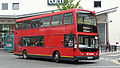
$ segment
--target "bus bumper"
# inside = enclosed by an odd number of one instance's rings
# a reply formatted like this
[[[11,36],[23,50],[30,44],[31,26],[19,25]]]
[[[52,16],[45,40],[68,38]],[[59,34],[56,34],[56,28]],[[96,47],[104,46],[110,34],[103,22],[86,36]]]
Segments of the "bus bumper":
[[[74,59],[77,60],[92,60],[99,59],[99,56],[75,56]]]

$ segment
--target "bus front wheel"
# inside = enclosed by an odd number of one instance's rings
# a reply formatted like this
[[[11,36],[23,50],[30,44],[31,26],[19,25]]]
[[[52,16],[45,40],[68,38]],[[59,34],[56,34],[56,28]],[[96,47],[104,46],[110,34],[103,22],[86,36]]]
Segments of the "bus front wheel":
[[[24,50],[22,54],[23,58],[23,59],[27,59],[28,58],[28,54],[26,50],[25,51]]]
[[[53,55],[53,59],[56,63],[60,62],[60,53],[59,52],[55,52],[54,57]]]

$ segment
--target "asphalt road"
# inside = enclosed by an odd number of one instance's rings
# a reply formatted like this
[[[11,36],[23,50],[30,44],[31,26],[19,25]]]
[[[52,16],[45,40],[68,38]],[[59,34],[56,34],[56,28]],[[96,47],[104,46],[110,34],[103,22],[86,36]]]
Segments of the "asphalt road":
[[[78,62],[80,63],[76,63],[69,61],[62,61],[61,63],[57,63],[50,61],[52,60],[42,59],[34,59],[36,58],[26,59],[27,60],[20,58],[22,57],[19,57],[12,54],[14,53],[9,53],[4,51],[0,51],[0,68],[59,68],[57,67],[62,68],[67,68],[65,67],[74,68],[120,68],[120,63],[118,62],[117,61],[119,57],[120,59],[120,52],[112,53],[102,53],[100,57],[101,58],[97,60],[83,61]]]

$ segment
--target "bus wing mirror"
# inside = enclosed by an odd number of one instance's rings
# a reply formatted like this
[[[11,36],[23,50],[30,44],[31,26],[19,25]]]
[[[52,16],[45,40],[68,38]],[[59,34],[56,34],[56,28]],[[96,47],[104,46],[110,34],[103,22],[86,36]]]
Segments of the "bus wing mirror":
[[[72,34],[70,34],[70,38],[73,39],[74,39],[74,35]]]

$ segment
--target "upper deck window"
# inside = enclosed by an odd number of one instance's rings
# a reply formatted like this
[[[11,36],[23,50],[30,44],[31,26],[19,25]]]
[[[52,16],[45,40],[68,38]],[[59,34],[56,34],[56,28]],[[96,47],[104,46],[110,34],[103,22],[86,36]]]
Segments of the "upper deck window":
[[[40,19],[42,20],[39,22],[41,22],[41,26],[39,27],[49,27],[50,25],[50,17],[45,17]]]
[[[56,16],[52,16],[52,26],[55,26],[62,25],[62,15],[54,15]]]
[[[27,21],[23,21],[23,25],[24,27],[22,28],[27,29],[31,28],[31,25],[30,20],[25,20]]]
[[[23,22],[17,22],[16,25],[16,30],[20,30],[23,29]]]
[[[79,11],[77,14],[77,23],[80,24],[95,25],[96,27],[96,19],[94,15],[95,14],[93,14],[90,12],[83,11]]]
[[[64,24],[72,24],[73,22],[73,13],[65,13],[64,16]]]
[[[19,22],[17,22],[16,25],[16,30],[19,30]]]
[[[16,30],[27,29],[35,28],[44,27],[49,27],[50,25],[50,17],[43,17],[45,18],[41,18],[29,20],[22,21],[20,22],[16,22]]]
[[[40,26],[40,18],[38,19],[33,19],[31,25],[32,28],[39,28]]]

